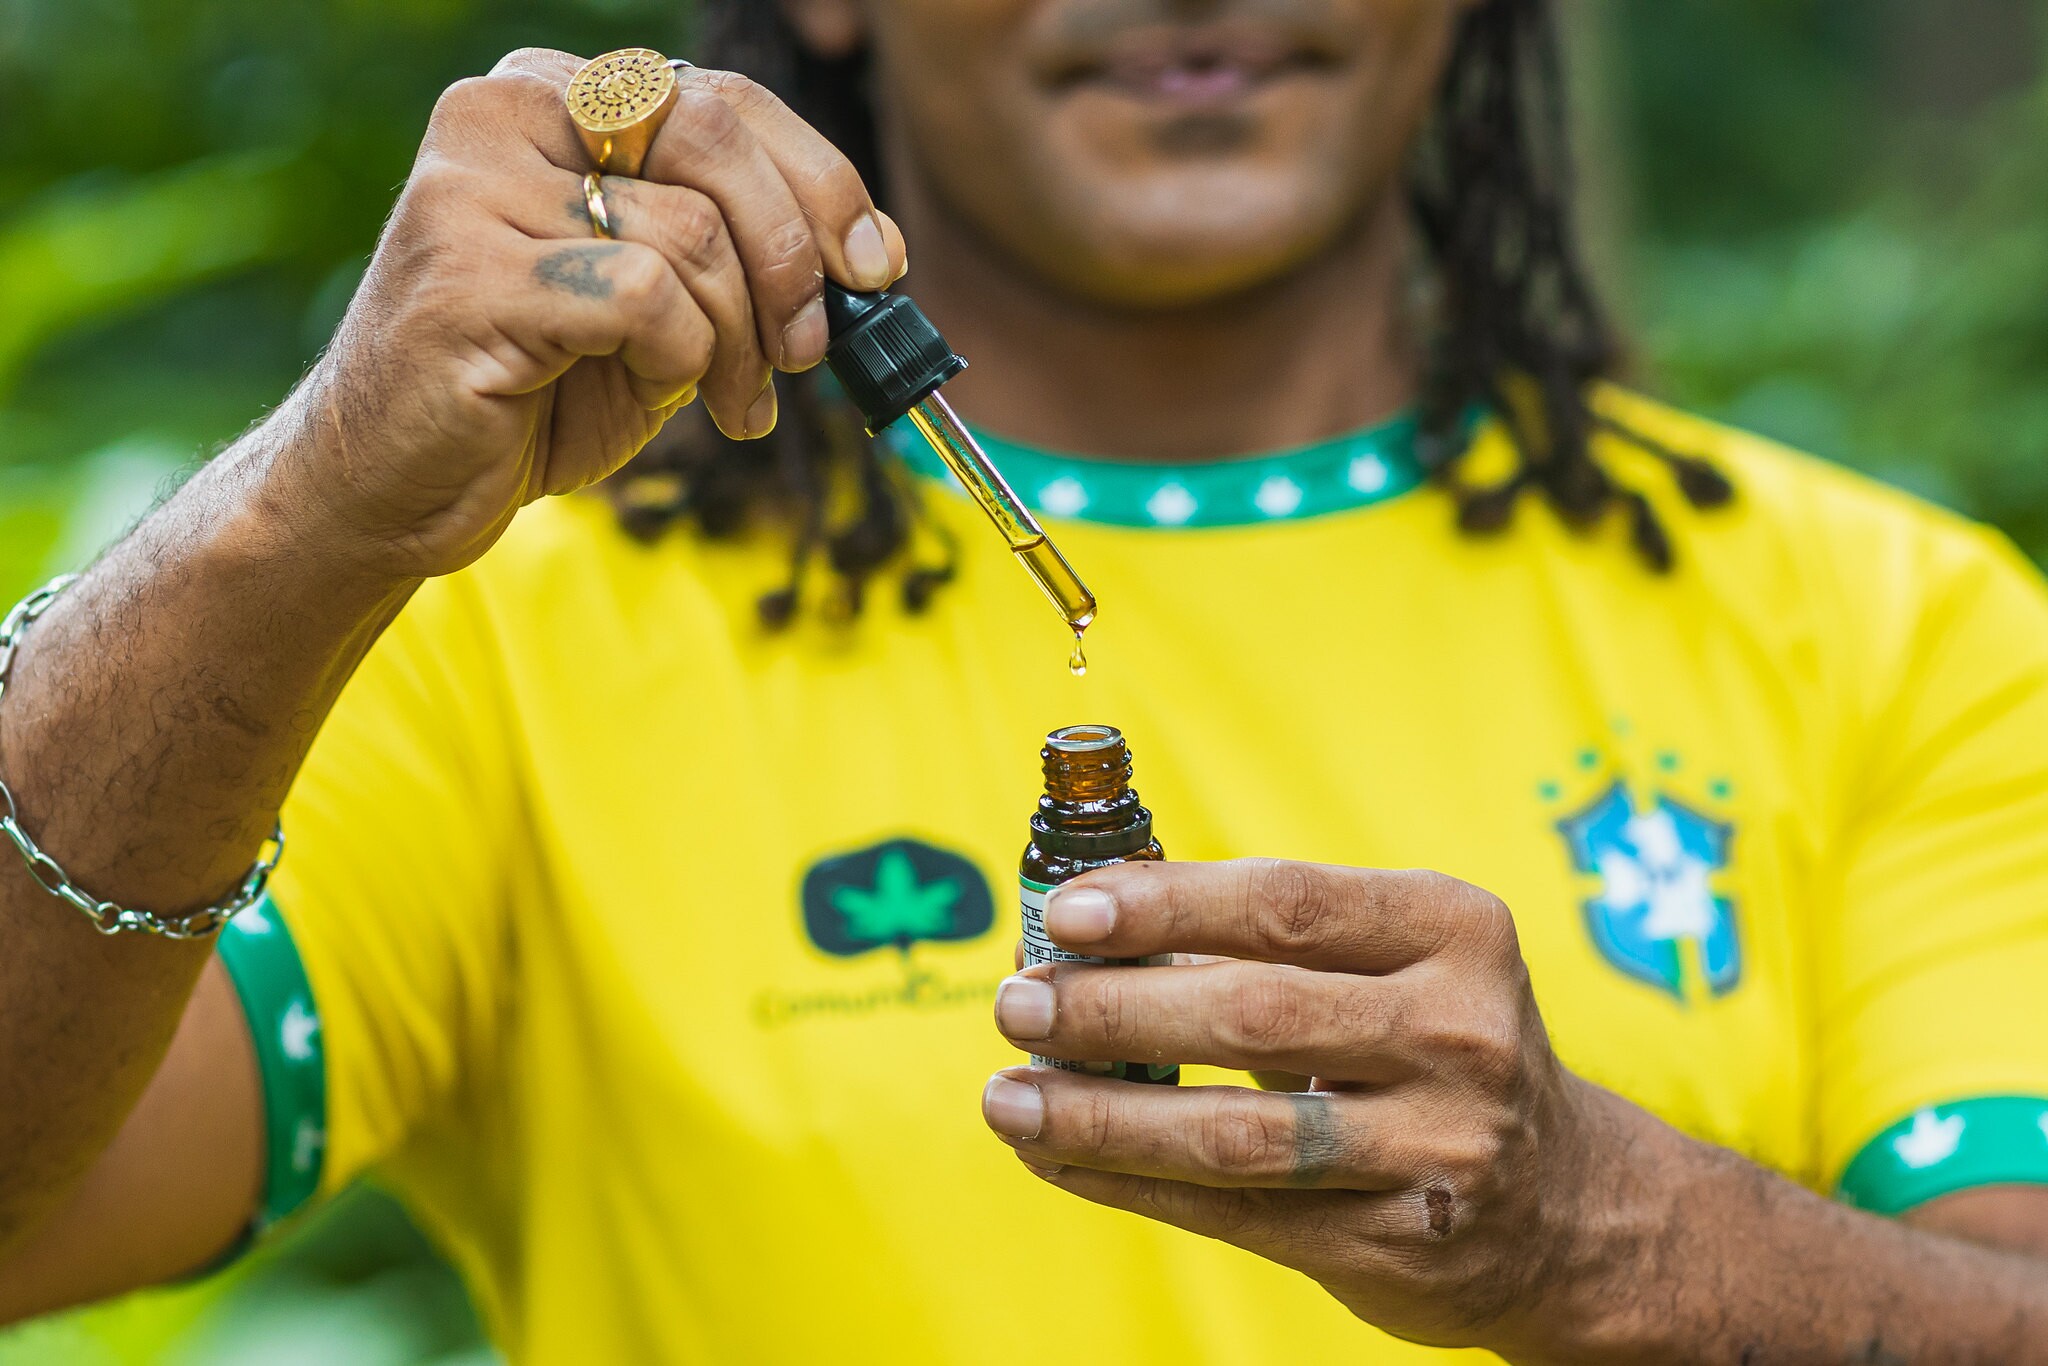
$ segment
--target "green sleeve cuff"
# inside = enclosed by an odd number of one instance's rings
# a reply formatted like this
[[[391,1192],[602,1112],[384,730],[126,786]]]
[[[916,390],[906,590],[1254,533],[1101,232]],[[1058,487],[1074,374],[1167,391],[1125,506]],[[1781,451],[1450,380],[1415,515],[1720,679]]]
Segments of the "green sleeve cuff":
[[[1899,1121],[1870,1141],[1849,1163],[1839,1183],[1838,1197],[1846,1203],[1883,1215],[1897,1215],[1939,1197],[1963,1190],[2006,1184],[2048,1185],[2048,1097],[2010,1095],[1968,1098],[1923,1109]]]
[[[263,1087],[267,1160],[264,1198],[254,1229],[259,1233],[303,1207],[319,1188],[326,1143],[325,1065],[319,1015],[299,953],[275,904],[267,898],[231,921],[221,932],[217,951],[236,988],[253,1041]]]

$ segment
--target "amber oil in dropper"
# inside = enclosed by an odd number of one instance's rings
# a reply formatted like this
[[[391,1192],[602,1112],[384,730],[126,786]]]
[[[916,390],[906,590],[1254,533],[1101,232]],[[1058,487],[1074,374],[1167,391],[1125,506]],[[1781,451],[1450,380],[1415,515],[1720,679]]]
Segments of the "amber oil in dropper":
[[[994,466],[938,389],[966,368],[967,361],[953,351],[922,311],[907,296],[849,291],[827,281],[823,292],[832,340],[825,360],[847,395],[861,411],[870,434],[875,435],[905,416],[999,530],[1011,551],[1060,613],[1076,640],[1068,668],[1077,676],[1087,672],[1081,637],[1098,612],[1095,598]]]
[[[941,394],[933,393],[910,409],[907,416],[932,448],[936,451],[1004,537],[1014,557],[1025,568],[1074,633],[1076,643],[1074,673],[1085,672],[1085,660],[1080,651],[1081,636],[1097,615],[1096,599],[972,437]]]
[[[1170,954],[1156,959],[1105,959],[1076,954],[1055,946],[1042,923],[1046,899],[1052,889],[1089,871],[1130,861],[1160,861],[1165,854],[1153,834],[1152,817],[1131,785],[1133,767],[1129,748],[1119,729],[1103,725],[1075,725],[1051,732],[1040,755],[1045,789],[1030,820],[1030,838],[1019,865],[1025,964],[1066,963],[1114,966],[1147,966],[1171,961]],[[1151,1061],[1080,1063],[1034,1056],[1034,1064],[1154,1084],[1178,1084],[1179,1064]]]
[[[825,280],[825,321],[832,335],[824,360],[875,436],[901,417],[909,420],[1004,537],[1004,541],[1073,632],[1073,655],[1066,665],[1076,677],[1087,672],[1087,657],[1081,653],[1081,634],[1096,617],[1096,599],[1025,506],[937,389],[967,367],[967,356],[958,356],[909,296],[851,292]]]

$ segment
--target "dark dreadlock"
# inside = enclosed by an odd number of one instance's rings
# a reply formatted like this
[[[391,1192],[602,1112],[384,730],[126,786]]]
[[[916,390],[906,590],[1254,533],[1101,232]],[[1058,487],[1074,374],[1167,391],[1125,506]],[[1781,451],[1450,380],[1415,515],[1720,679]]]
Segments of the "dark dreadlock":
[[[1590,285],[1572,228],[1565,102],[1557,31],[1550,0],[1487,0],[1462,17],[1435,112],[1415,159],[1412,198],[1441,302],[1421,413],[1422,463],[1456,495],[1459,526],[1472,533],[1504,529],[1522,492],[1533,486],[1572,526],[1591,527],[1617,502],[1625,508],[1638,554],[1658,572],[1672,563],[1671,542],[1644,494],[1618,484],[1591,454],[1595,429],[1613,431],[1667,464],[1695,507],[1725,504],[1733,493],[1724,476],[1705,460],[1673,451],[1591,410],[1588,388],[1619,368],[1620,349]],[[842,586],[841,608],[857,612],[868,581],[909,547],[922,515],[915,488],[865,433],[850,406],[827,399],[809,375],[779,378],[786,415],[773,434],[744,453],[700,419],[652,445],[614,485],[627,530],[650,540],[676,520],[691,520],[708,535],[732,534],[758,509],[774,509],[793,521],[790,582],[760,599],[763,621],[778,626],[793,616],[804,571],[821,548]],[[878,199],[885,199],[864,54],[830,62],[813,57],[764,0],[698,0],[698,47],[706,65],[743,71],[778,93],[848,155]],[[1472,486],[1457,471],[1475,407],[1499,416],[1519,453],[1516,469],[1499,485]],[[917,611],[952,573],[952,549],[934,526],[938,563],[912,562],[901,584],[905,607]],[[828,526],[828,494],[837,481],[854,485],[846,521]]]

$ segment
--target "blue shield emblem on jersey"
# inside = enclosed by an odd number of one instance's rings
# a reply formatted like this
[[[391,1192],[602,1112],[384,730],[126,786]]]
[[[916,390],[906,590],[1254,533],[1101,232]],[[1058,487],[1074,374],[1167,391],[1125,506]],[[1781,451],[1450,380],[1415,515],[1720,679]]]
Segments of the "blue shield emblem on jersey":
[[[1742,970],[1733,903],[1712,888],[1713,875],[1727,867],[1733,829],[1663,795],[1640,808],[1624,782],[1617,782],[1585,809],[1557,824],[1578,871],[1600,878],[1599,894],[1582,903],[1590,936],[1604,958],[1623,973],[1685,1001],[1690,979],[1711,996],[1722,996],[1736,988]]]

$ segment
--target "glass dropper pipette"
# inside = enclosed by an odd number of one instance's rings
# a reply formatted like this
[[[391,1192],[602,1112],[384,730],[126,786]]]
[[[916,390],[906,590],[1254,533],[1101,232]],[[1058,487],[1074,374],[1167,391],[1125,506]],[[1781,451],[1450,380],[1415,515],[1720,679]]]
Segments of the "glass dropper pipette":
[[[1028,571],[1078,637],[1094,619],[1097,607],[1094,597],[959,420],[943,396],[935,392],[912,408],[907,417],[1003,534],[1014,556]]]
[[[826,361],[874,434],[906,416],[1003,535],[1013,555],[1039,585],[1075,635],[1075,672],[1081,672],[1080,639],[1097,612],[1096,600],[939,393],[938,388],[967,367],[908,296],[847,291],[829,282],[824,286],[831,337]]]

